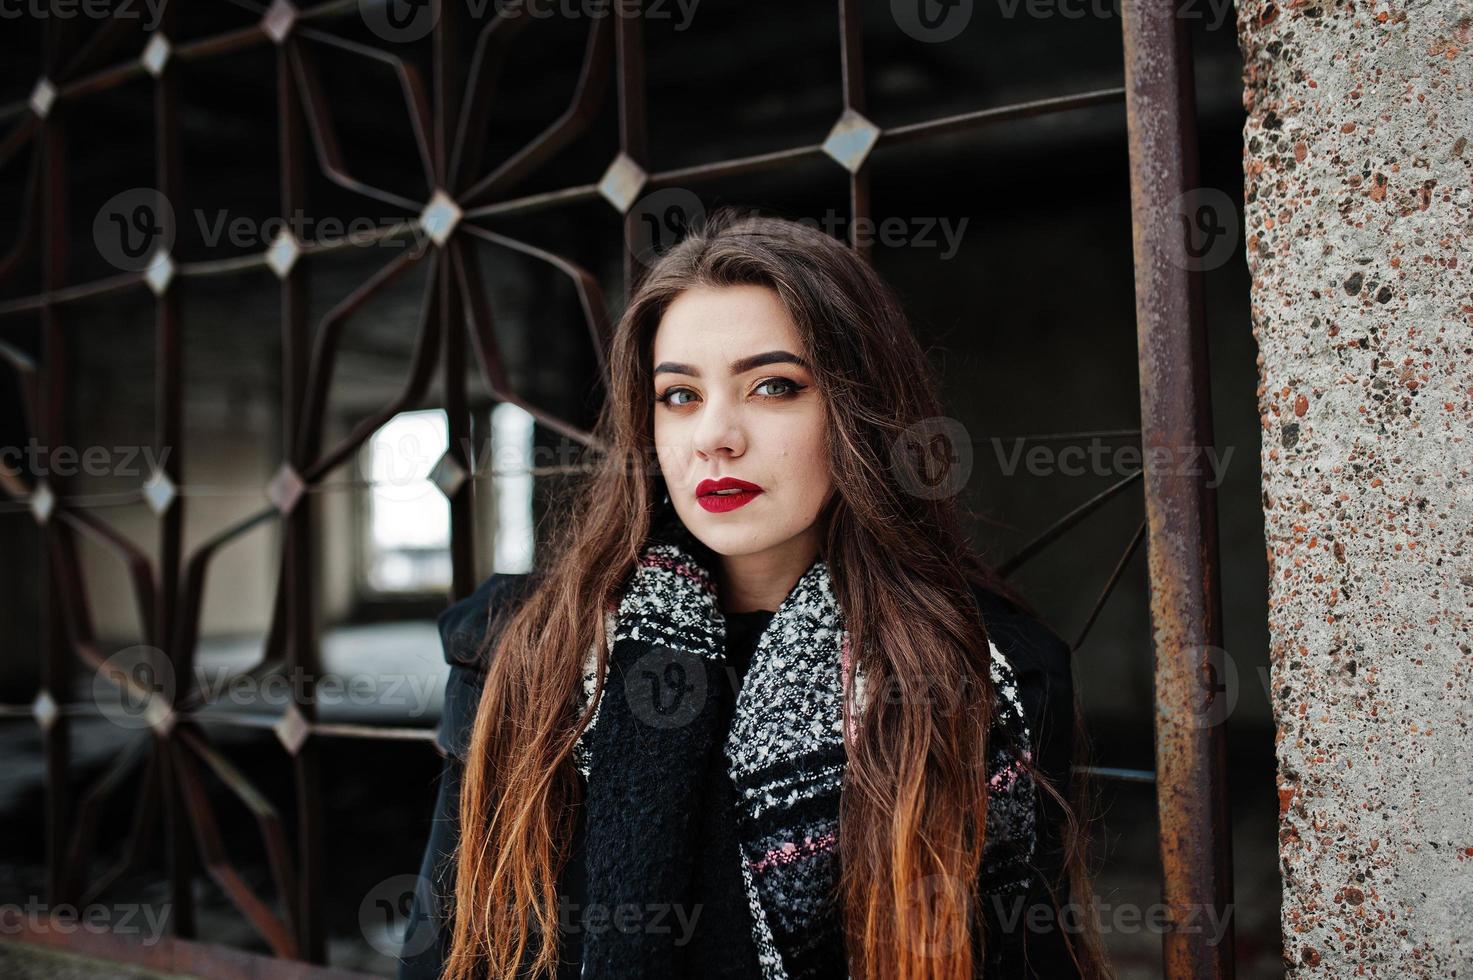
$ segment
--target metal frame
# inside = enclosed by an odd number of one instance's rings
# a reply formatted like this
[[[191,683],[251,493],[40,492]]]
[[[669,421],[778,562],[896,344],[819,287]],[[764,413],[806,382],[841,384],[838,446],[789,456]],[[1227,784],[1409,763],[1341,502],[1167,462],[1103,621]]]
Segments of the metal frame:
[[[29,147],[31,188],[18,239],[0,261],[0,282],[12,276],[32,252],[41,258],[41,292],[0,303],[0,357],[19,378],[31,429],[52,445],[64,445],[68,308],[77,301],[150,288],[156,293],[157,445],[174,447],[161,470],[124,502],[146,500],[159,516],[159,561],[153,562],[106,522],[101,502],[69,495],[64,481],[30,487],[17,473],[0,473],[0,488],[44,526],[43,685],[33,705],[0,706],[0,716],[35,716],[45,736],[51,897],[60,902],[95,895],[138,857],[157,818],[163,818],[177,934],[195,934],[189,883],[200,862],[280,957],[325,961],[319,741],[325,737],[433,740],[433,731],[322,723],[309,697],[279,718],[211,714],[196,691],[179,691],[146,740],[129,745],[76,806],[67,797],[69,719],[90,709],[66,699],[77,660],[96,670],[105,659],[94,637],[75,539],[82,534],[103,544],[127,564],[147,642],[163,651],[178,677],[191,677],[205,577],[219,551],[251,530],[279,522],[283,543],[273,618],[259,672],[282,665],[317,677],[321,663],[312,629],[314,524],[310,493],[386,420],[421,401],[439,363],[452,446],[435,471],[452,511],[453,597],[466,596],[475,586],[466,372],[473,361],[496,399],[517,403],[550,429],[588,445],[592,435],[543,411],[512,390],[490,327],[492,311],[473,250],[491,245],[549,263],[574,284],[601,369],[610,327],[600,286],[586,270],[555,254],[497,232],[481,222],[605,198],[628,224],[638,194],[829,157],[847,170],[851,217],[870,215],[869,149],[1086,107],[1125,102],[1130,138],[1144,446],[1211,446],[1205,343],[1198,277],[1171,260],[1175,232],[1160,207],[1195,182],[1194,111],[1185,24],[1163,0],[1125,4],[1126,85],[883,128],[866,120],[858,0],[838,0],[843,106],[836,129],[870,136],[867,149],[847,154],[833,141],[661,172],[650,159],[641,20],[625,16],[592,19],[577,88],[565,113],[518,153],[486,170],[476,141],[505,53],[529,20],[495,16],[481,28],[469,60],[451,40],[471,28],[462,4],[438,0],[429,87],[414,67],[391,53],[345,40],[320,25],[358,13],[355,1],[334,0],[298,10],[284,0],[265,8],[233,0],[261,16],[255,25],[171,47],[155,83],[157,189],[172,198],[181,188],[177,65],[263,45],[276,47],[282,214],[304,206],[309,165],[373,202],[419,214],[419,228],[452,231],[434,248],[398,256],[342,300],[309,334],[304,281],[292,258],[345,247],[340,243],[281,241],[277,252],[223,261],[156,264],[153,270],[67,286],[67,106],[148,71],[138,54],[108,63],[129,36],[118,19],[81,40],[72,21],[46,20],[43,82],[33,100],[0,107],[0,165]],[[1074,644],[1082,643],[1138,547],[1147,540],[1156,654],[1157,772],[1099,769],[1097,777],[1157,784],[1166,903],[1181,916],[1195,903],[1231,903],[1222,728],[1186,722],[1211,648],[1221,643],[1214,500],[1203,480],[1147,470],[1119,482],[1055,523],[1003,567],[1010,572],[1118,494],[1142,485],[1147,517],[1119,556]],[[281,278],[284,461],[267,494],[272,503],[186,554],[182,542],[184,507],[191,494],[181,454],[183,353],[176,279],[218,276],[269,267]],[[322,447],[324,402],[343,326],[381,289],[423,262],[428,272],[408,381],[400,394],[333,447]],[[316,76],[316,52],[324,47],[362,58],[398,78],[430,194],[375,187],[354,176],[336,141],[333,108]],[[621,150],[603,182],[516,197],[516,185],[593,123],[613,67]],[[292,760],[299,804],[293,827],[211,746],[208,725],[272,726]],[[235,874],[202,785],[207,771],[256,815],[280,902],[279,914]],[[124,861],[84,889],[81,880],[102,799],[120,790],[140,763],[136,812]],[[1165,973],[1172,978],[1232,976],[1231,940],[1213,948],[1204,935],[1177,931],[1165,938]],[[29,316],[41,324],[41,357],[35,362],[3,339],[5,328]],[[639,279],[640,262],[625,250],[625,294]],[[168,6],[156,34],[166,38],[177,21],[178,2]],[[379,233],[384,238],[414,230],[410,221]]]

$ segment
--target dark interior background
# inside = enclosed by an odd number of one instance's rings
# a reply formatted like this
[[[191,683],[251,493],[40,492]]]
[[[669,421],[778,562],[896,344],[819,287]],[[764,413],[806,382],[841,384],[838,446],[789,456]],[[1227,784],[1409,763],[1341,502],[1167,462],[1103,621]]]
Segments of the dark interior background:
[[[1136,430],[1139,414],[1125,108],[1119,103],[876,150],[872,158],[874,216],[966,222],[959,250],[876,245],[874,263],[898,289],[944,380],[947,407],[975,437],[974,470],[965,492],[979,549],[998,562],[1120,475],[1006,474],[995,437]],[[1266,696],[1266,579],[1259,499],[1257,383],[1242,243],[1205,274],[1216,438],[1228,464],[1219,495],[1225,645],[1237,669],[1229,736],[1239,974],[1248,978],[1279,974],[1273,724]],[[652,162],[660,170],[823,141],[842,107],[835,5],[787,0],[701,0],[688,26],[652,18],[646,24]],[[281,463],[280,304],[276,279],[260,269],[176,285],[184,295],[186,544],[195,544],[261,506],[264,487]],[[967,31],[945,44],[920,43],[899,30],[887,2],[863,3],[867,115],[882,126],[1123,84],[1119,16],[1080,4],[1085,16],[1029,16],[1029,7],[979,2]],[[387,974],[393,963],[364,939],[360,900],[386,877],[417,871],[440,762],[429,743],[330,739],[325,752],[331,962]],[[185,67],[182,144],[187,201],[179,202],[178,261],[225,259],[261,250],[206,241],[195,214],[264,221],[278,210],[275,50],[267,44]],[[39,681],[40,537],[24,501],[0,504],[0,702],[14,707],[0,720],[0,902],[44,893],[42,760],[31,705]],[[597,409],[596,369],[573,290],[554,269],[484,244],[479,250],[513,384],[529,400],[585,427]],[[154,414],[153,295],[141,290],[68,306],[66,422],[75,445],[151,445]],[[1145,555],[1140,551],[1077,656],[1075,670],[1098,766],[1152,768],[1152,680]],[[68,106],[69,283],[115,275],[92,241],[92,219],[111,196],[154,183],[152,81],[146,77]],[[321,493],[320,624],[375,647],[428,665],[438,656],[430,623],[442,602],[362,596],[352,569],[358,489],[349,474]],[[353,172],[416,200],[427,199],[397,83],[379,66],[329,51],[319,62]],[[562,15],[533,26],[518,41],[484,134],[487,162],[503,160],[561,113],[575,82],[588,21]],[[1123,495],[1024,567],[1015,580],[1065,637],[1074,637],[1144,511],[1138,489]],[[416,272],[351,321],[329,399],[331,425],[343,432],[402,386],[424,283]],[[1232,11],[1200,6],[1192,18],[1202,184],[1241,204],[1241,70]],[[1146,907],[1159,900],[1154,794],[1149,784],[1099,784],[1100,900]],[[203,627],[205,639],[260,645],[273,591],[279,533],[268,527],[222,553],[211,576]],[[615,317],[623,306],[620,217],[602,199],[485,225],[571,258],[597,275]],[[746,204],[798,219],[847,216],[846,172],[828,160],[692,186],[704,205]],[[612,92],[595,127],[517,190],[518,195],[597,181],[619,148]],[[284,815],[293,812],[291,770],[272,732],[222,729],[216,743]],[[100,632],[108,650],[141,642],[123,570],[101,549],[84,551]],[[156,518],[135,494],[139,477],[80,477],[71,488],[151,554],[157,547]],[[305,259],[314,319],[393,256],[373,246]],[[28,99],[39,75],[39,24],[28,16],[0,24],[0,106]],[[88,788],[130,735],[97,719],[74,722],[74,795]],[[266,948],[206,876],[197,881],[202,937],[246,949]],[[221,791],[217,801],[231,852],[247,879],[271,894],[261,846],[250,816]],[[411,218],[334,186],[312,167],[310,218]],[[1159,935],[1119,929],[1106,936],[1124,977],[1159,974]],[[190,4],[181,35],[196,38],[256,22],[257,4]],[[0,173],[0,249],[16,237],[30,158],[21,152]],[[373,36],[352,5],[315,27],[388,49],[429,71],[429,42],[392,46]],[[0,371],[0,445],[26,444],[14,377]],[[110,806],[97,869],[114,861],[133,802],[125,791]],[[122,878],[112,891],[136,899],[164,895],[157,850],[152,864]],[[37,353],[37,320],[28,314],[0,317],[0,341]],[[0,302],[40,291],[34,267],[0,286]],[[552,481],[538,480],[539,511],[545,512]],[[490,571],[484,535],[478,536],[479,565]],[[473,374],[476,406],[490,404]]]

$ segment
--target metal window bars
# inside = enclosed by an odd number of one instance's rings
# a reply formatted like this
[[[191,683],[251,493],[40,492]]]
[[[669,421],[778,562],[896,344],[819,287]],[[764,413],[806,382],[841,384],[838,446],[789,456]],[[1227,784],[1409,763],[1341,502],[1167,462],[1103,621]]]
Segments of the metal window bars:
[[[628,225],[637,194],[830,157],[846,169],[851,217],[870,214],[869,149],[1123,100],[1128,116],[1144,447],[1210,447],[1212,439],[1199,277],[1173,257],[1181,245],[1164,203],[1193,188],[1196,174],[1192,73],[1185,25],[1165,0],[1131,0],[1123,6],[1126,85],[882,128],[866,119],[858,0],[837,0],[843,103],[835,133],[855,138],[658,171],[649,156],[642,21],[630,16],[592,20],[575,92],[563,114],[517,153],[486,170],[478,143],[492,78],[527,19],[494,14],[480,30],[469,61],[452,39],[469,29],[464,4],[433,0],[432,75],[427,86],[414,66],[388,52],[344,39],[319,26],[357,13],[358,4],[336,0],[298,9],[286,0],[262,8],[235,0],[261,16],[253,25],[185,43],[170,42],[181,4],[167,5],[142,54],[96,68],[130,36],[116,17],[82,40],[72,22],[51,18],[44,25],[43,76],[29,100],[0,107],[0,165],[29,150],[28,190],[16,240],[0,260],[0,283],[39,255],[41,292],[0,303],[0,357],[19,380],[30,432],[62,445],[68,307],[82,300],[150,289],[155,293],[156,444],[176,448],[137,492],[159,515],[159,558],[154,562],[101,517],[97,501],[68,497],[64,480],[29,483],[17,472],[0,471],[0,488],[43,525],[43,681],[33,705],[0,708],[0,717],[34,716],[42,729],[47,778],[49,887],[57,901],[94,896],[135,861],[156,819],[163,818],[176,932],[196,933],[189,884],[199,861],[279,957],[325,961],[320,739],[328,737],[432,739],[433,731],[322,723],[309,696],[282,716],[204,717],[198,690],[181,690],[151,719],[152,738],[130,744],[75,806],[68,798],[69,720],[86,709],[65,699],[76,659],[96,670],[105,662],[95,638],[77,547],[79,534],[102,544],[125,562],[147,643],[161,650],[177,677],[191,677],[205,579],[220,550],[256,527],[280,521],[284,532],[273,613],[263,661],[251,674],[282,665],[318,677],[319,653],[311,627],[313,521],[302,500],[397,412],[420,403],[440,362],[451,445],[435,472],[452,510],[453,595],[474,589],[467,370],[478,368],[495,399],[517,404],[555,432],[588,445],[591,435],[538,408],[513,391],[490,326],[492,310],[473,250],[483,243],[546,263],[572,281],[600,368],[611,328],[595,277],[566,258],[476,224],[483,218],[548,210],[604,197]],[[261,254],[223,261],[179,262],[161,254],[147,269],[67,286],[67,107],[147,73],[153,76],[157,190],[168,198],[182,191],[178,65],[265,44],[275,48],[282,214],[303,208],[310,165],[344,189],[421,216],[371,237],[399,236],[417,225],[436,245],[392,260],[363,282],[311,328],[297,256],[345,246],[282,238]],[[1143,540],[1148,546],[1156,685],[1156,771],[1097,769],[1096,777],[1156,783],[1165,899],[1176,922],[1209,905],[1223,910],[1232,901],[1222,726],[1192,723],[1221,630],[1214,493],[1201,477],[1153,471],[1149,464],[1056,522],[1004,566],[1011,571],[1116,495],[1142,485],[1147,516],[1118,558],[1075,642],[1081,643]],[[281,280],[285,460],[267,492],[271,505],[232,525],[186,554],[183,548],[182,394],[184,385],[180,303],[172,281],[269,267]],[[325,396],[344,326],[375,294],[423,262],[428,270],[408,379],[401,392],[334,446],[322,447]],[[355,175],[336,142],[333,106],[316,74],[316,53],[325,47],[386,66],[398,79],[430,197],[378,187]],[[292,760],[299,807],[291,826],[214,747],[200,722],[272,726]],[[610,69],[615,72],[620,151],[603,182],[516,196],[517,185],[593,123]],[[279,914],[234,871],[202,783],[207,770],[253,813],[281,903]],[[123,861],[95,881],[80,882],[101,806],[141,763],[136,812]],[[1167,930],[1164,973],[1171,978],[1231,976],[1231,934],[1219,945],[1190,930]],[[41,356],[35,361],[3,338],[6,327],[26,317],[39,318]],[[628,248],[623,259],[626,296],[641,267]]]

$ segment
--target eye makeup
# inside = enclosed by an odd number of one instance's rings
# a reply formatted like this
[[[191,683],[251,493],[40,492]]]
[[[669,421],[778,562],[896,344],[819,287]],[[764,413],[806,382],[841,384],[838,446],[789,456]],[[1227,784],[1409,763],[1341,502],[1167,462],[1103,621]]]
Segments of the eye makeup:
[[[787,386],[787,390],[778,394],[756,396],[764,400],[784,400],[794,397],[809,387],[791,379],[779,376],[762,379],[753,386],[754,391],[770,384],[781,384]],[[683,407],[691,402],[672,402],[672,396],[682,392],[688,392],[694,394],[688,387],[677,385],[655,395],[656,400],[673,408]]]

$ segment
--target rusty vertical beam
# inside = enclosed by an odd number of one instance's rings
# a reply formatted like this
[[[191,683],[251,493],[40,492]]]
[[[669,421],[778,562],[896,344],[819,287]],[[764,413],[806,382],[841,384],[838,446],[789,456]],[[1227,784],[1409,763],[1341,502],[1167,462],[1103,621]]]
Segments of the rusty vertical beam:
[[[450,511],[451,600],[468,597],[476,587],[474,516],[474,481],[468,478],[472,465],[468,451],[470,428],[465,361],[466,337],[463,306],[455,275],[455,262],[448,260],[437,263],[440,329],[444,343],[443,376],[448,445],[441,476],[450,476],[457,471],[466,478],[438,480],[448,499]],[[453,143],[461,113],[468,72],[465,46],[458,39],[469,34],[465,5],[451,2],[443,5],[435,24],[434,103],[434,126],[437,138],[433,151],[437,186],[453,192],[460,188],[450,188]],[[462,241],[452,237],[444,248],[462,247]],[[473,131],[466,138],[479,141],[482,134]],[[464,260],[477,261],[468,248]]]
[[[841,68],[844,108],[862,114],[866,111],[862,50],[862,21],[857,0],[838,0],[841,43]],[[871,261],[871,242],[869,238],[861,240],[858,236],[858,229],[862,221],[870,217],[870,172],[867,161],[848,177],[850,212],[849,244],[863,260]]]
[[[162,462],[162,472],[176,487],[183,486],[182,445],[182,422],[183,358],[178,289],[169,289],[157,300],[155,325],[156,367],[156,407],[155,438]],[[156,606],[149,641],[187,670],[190,651],[176,651],[169,648],[182,559],[183,498],[176,494],[161,513],[160,547],[155,594]],[[184,190],[179,147],[178,75],[180,61],[170,58],[154,85],[156,178],[158,192],[177,209],[183,205]],[[177,4],[164,9],[160,30],[167,37],[168,28],[177,20]]]
[[[454,144],[467,76],[467,59],[460,32],[469,30],[462,5],[449,0],[434,0],[436,12],[432,37],[433,52],[433,144],[434,182],[437,188],[460,190],[451,187]],[[480,133],[467,132],[467,141],[479,141],[483,138]],[[530,16],[524,11],[519,16]],[[441,266],[452,264],[444,261]]]
[[[68,271],[68,200],[66,176],[67,142],[64,105],[55,105],[43,121],[37,140],[41,160],[40,183],[40,232],[42,289],[46,298],[40,311],[41,362],[39,367],[37,424],[39,438],[47,446],[65,446],[65,410],[68,388],[68,364],[60,309],[51,300],[51,294],[66,283]],[[67,715],[59,713],[42,726],[46,781],[48,891],[53,902],[67,902],[72,896],[64,895],[66,834],[70,812],[69,775],[71,722]],[[61,704],[71,700],[73,661],[67,642],[61,579],[55,561],[55,536],[63,532],[54,517],[42,527],[41,644],[44,659],[40,692]],[[69,22],[49,16],[43,25],[42,74],[48,76],[62,67]],[[66,492],[65,480],[48,473],[47,483],[58,498]]]
[[[1197,182],[1195,103],[1187,21],[1176,15],[1173,0],[1126,0],[1123,15],[1146,510],[1155,668],[1156,761],[1164,899],[1175,925],[1163,937],[1164,975],[1172,980],[1231,977],[1234,971],[1231,922],[1219,943],[1200,925],[1208,909],[1227,916],[1232,902],[1230,826],[1227,818],[1224,719],[1215,675],[1220,668],[1221,624],[1215,494],[1201,466],[1181,465],[1188,449],[1198,454],[1213,443],[1205,327],[1200,278],[1189,263],[1173,208]]]
[[[162,474],[149,474],[150,479],[166,478],[176,487],[184,486],[182,421],[183,358],[178,283],[155,299],[156,396],[155,438],[162,462]],[[184,499],[176,494],[159,515],[159,555],[155,567],[155,605],[152,623],[144,625],[151,635],[145,642],[157,647],[173,666],[176,683],[170,697],[175,701],[189,686],[186,680],[192,676],[193,650],[173,647],[182,561]],[[176,935],[189,938],[197,934],[192,884],[195,866],[187,805],[177,779],[159,780],[171,901],[173,905],[172,925]],[[179,59],[169,58],[154,85],[156,189],[178,211],[185,203],[179,144]],[[177,22],[178,4],[166,8],[158,30],[168,38]],[[167,743],[175,736],[171,733],[155,736],[154,751],[168,757]],[[172,773],[166,763],[161,771],[167,776]]]
[[[633,0],[623,5],[629,13],[615,17],[617,87],[621,150],[648,173],[652,171],[648,143],[648,110],[646,84],[642,0]],[[627,245],[635,240],[633,223],[637,216],[634,208],[624,215],[624,278],[626,303],[636,289],[643,270],[638,259]]]
[[[313,536],[314,494],[303,493],[283,521],[286,665],[302,679],[290,686],[298,700],[292,707],[308,723],[316,720],[316,690],[320,674],[316,632],[316,601]],[[298,878],[295,895],[283,897],[294,920],[299,956],[310,963],[326,963],[323,881],[323,808],[321,790],[320,743],[309,735],[292,755],[297,796],[297,835]],[[312,461],[310,439],[302,436],[301,416],[306,402],[311,341],[304,271],[299,261],[282,278],[282,455],[299,475]],[[302,105],[291,64],[294,37],[277,46],[276,66],[280,144],[281,215],[293,229],[295,215],[305,209],[307,189],[306,136]]]
[[[448,447],[442,466],[452,473],[457,466],[464,478],[440,481],[450,506],[450,549],[452,572],[451,598],[456,601],[471,594],[476,587],[474,515],[474,481],[468,477],[475,463],[468,451],[471,437],[466,378],[465,328],[462,322],[463,310],[456,285],[453,261],[439,263],[440,313],[445,348],[443,361],[444,407],[447,414]],[[447,242],[449,248],[462,247],[462,241]],[[475,261],[475,256],[467,254],[466,261]]]

